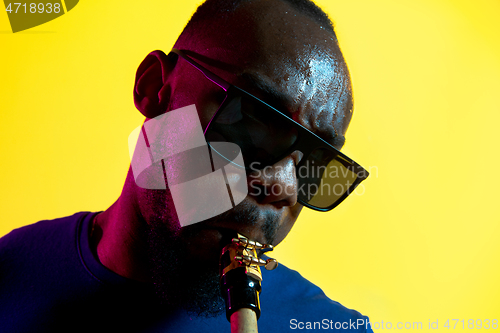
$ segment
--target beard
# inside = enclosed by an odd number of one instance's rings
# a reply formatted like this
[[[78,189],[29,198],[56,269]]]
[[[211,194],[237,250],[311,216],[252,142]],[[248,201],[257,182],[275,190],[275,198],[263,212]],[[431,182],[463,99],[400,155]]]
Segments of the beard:
[[[233,209],[220,215],[205,221],[184,227],[180,227],[175,211],[164,212],[160,215],[150,216],[148,233],[149,261],[152,278],[156,294],[163,306],[171,310],[182,308],[192,314],[207,317],[216,317],[225,312],[225,302],[221,295],[219,276],[218,255],[212,255],[208,258],[199,255],[201,251],[196,251],[200,234],[212,225],[216,226],[219,220],[231,220],[248,226],[257,225],[259,220],[264,219],[264,223],[260,227],[268,243],[272,242],[276,236],[278,223],[280,215],[270,212],[259,212],[258,208],[244,201]],[[220,244],[211,244],[219,250],[229,243],[234,234],[229,237],[222,237]]]
[[[197,231],[193,227],[188,230],[178,229],[172,231],[171,224],[156,220],[150,222],[150,228],[148,236],[149,254],[149,260],[152,278],[156,294],[162,305],[171,310],[182,308],[193,314],[214,317],[220,315],[224,309],[224,301],[220,294],[218,266],[212,263],[198,262],[190,256],[190,252],[185,241]]]

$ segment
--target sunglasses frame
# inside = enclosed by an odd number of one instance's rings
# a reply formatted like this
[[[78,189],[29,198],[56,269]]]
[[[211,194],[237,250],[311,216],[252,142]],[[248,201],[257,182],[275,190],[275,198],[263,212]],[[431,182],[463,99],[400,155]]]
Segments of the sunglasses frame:
[[[208,79],[220,87],[226,92],[226,96],[204,131],[205,135],[219,115],[221,110],[235,97],[242,96],[253,99],[267,108],[277,113],[283,120],[296,129],[298,133],[298,137],[294,144],[289,148],[285,150],[275,162],[264,165],[263,168],[273,164],[292,153],[293,151],[298,150],[303,153],[303,157],[296,167],[296,171],[308,161],[307,157],[316,149],[321,148],[325,148],[331,150],[335,153],[335,159],[341,163],[348,169],[356,174],[356,179],[346,192],[335,201],[332,205],[323,208],[311,205],[301,199],[299,194],[297,197],[299,203],[311,209],[324,212],[328,211],[336,207],[352,193],[359,183],[368,177],[369,173],[360,165],[320,137],[278,110],[263,101],[240,88],[233,85],[218,76],[196,62],[183,52],[183,51],[173,48],[171,52],[176,54],[182,58],[203,74]],[[254,171],[256,170],[245,167],[247,170]],[[297,180],[299,180],[299,175],[297,174]]]

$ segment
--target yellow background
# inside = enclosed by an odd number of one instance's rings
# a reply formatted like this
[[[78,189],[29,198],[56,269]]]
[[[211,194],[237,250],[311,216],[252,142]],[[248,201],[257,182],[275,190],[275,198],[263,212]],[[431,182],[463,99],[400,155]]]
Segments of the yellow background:
[[[355,94],[355,115],[350,127],[344,152],[371,171],[371,175],[359,192],[329,214],[305,210],[289,237],[274,251],[277,258],[323,288],[330,297],[369,316],[372,322],[422,322],[426,332],[429,321],[439,320],[440,331],[446,319],[475,319],[500,319],[499,175],[500,57],[500,2],[496,0],[412,0],[317,0],[335,22],[340,43],[352,75]],[[129,163],[127,136],[143,119],[133,105],[132,92],[135,70],[147,53],[155,49],[169,50],[199,1],[128,2],[110,1],[81,1],[72,11],[57,19],[24,32],[11,34],[6,12],[0,13],[0,213],[0,236],[19,226],[84,211],[105,210],[119,195]]]

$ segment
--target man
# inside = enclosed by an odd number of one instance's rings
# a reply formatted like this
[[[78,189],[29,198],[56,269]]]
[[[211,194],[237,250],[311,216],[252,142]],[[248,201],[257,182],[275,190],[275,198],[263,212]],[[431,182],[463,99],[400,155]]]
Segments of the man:
[[[306,166],[305,161],[336,161],[341,159],[353,167],[360,167],[340,154],[324,157],[342,147],[346,130],[352,115],[352,96],[349,75],[329,19],[319,8],[307,1],[276,0],[230,1],[208,0],[196,12],[175,44],[177,51],[166,54],[161,51],[151,52],[138,68],[134,90],[135,105],[149,119],[195,104],[202,128],[206,130],[214,114],[224,112],[219,107],[228,96],[215,81],[226,82],[239,88],[230,88],[264,109],[246,117],[257,117],[263,137],[273,139],[259,143],[239,142],[245,162],[263,162],[248,173],[248,196],[233,209],[201,222],[181,227],[171,189],[154,190],[137,186],[136,177],[130,168],[121,197],[103,213],[78,213],[70,217],[37,223],[14,231],[0,240],[0,326],[3,332],[61,331],[166,332],[229,331],[220,294],[218,266],[220,251],[228,236],[237,232],[262,243],[277,245],[287,236],[304,205],[321,210],[329,210],[346,196],[333,197],[300,192],[300,182],[318,186],[319,179],[297,177],[299,166]],[[287,268],[280,265],[276,271],[263,272],[262,313],[258,326],[262,332],[288,331],[295,329],[330,329],[360,331],[371,331],[367,318],[328,299],[321,290]],[[276,134],[279,128],[288,128],[285,134],[293,132],[291,144]],[[260,101],[265,102],[286,115],[277,126],[269,120],[283,117]],[[217,78],[208,80],[199,70],[203,67]],[[354,174],[353,183],[367,177]],[[347,181],[347,190],[353,190],[352,182]],[[308,150],[313,143],[318,145],[313,152]],[[232,133],[229,142],[239,133]],[[294,125],[288,118],[303,126]]]

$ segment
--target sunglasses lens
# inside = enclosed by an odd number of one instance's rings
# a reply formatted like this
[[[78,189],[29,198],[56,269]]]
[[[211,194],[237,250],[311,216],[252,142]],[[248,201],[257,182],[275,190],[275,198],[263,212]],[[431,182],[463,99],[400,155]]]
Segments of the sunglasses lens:
[[[344,199],[346,192],[347,194],[354,189],[353,185],[357,179],[357,175],[353,170],[349,162],[344,160],[339,154],[332,150],[324,148],[315,149],[304,159],[300,163],[297,167],[297,174],[299,187],[298,190],[298,199],[305,203],[320,209],[325,209],[330,207],[340,200]]]
[[[297,129],[282,117],[285,117],[253,97],[242,92],[239,96],[233,97],[228,97],[219,110],[216,117],[211,123],[205,135],[208,142],[231,142],[237,144],[241,149],[246,168],[255,169],[263,169],[266,165],[272,164],[283,157],[290,147],[297,141],[298,133]]]

